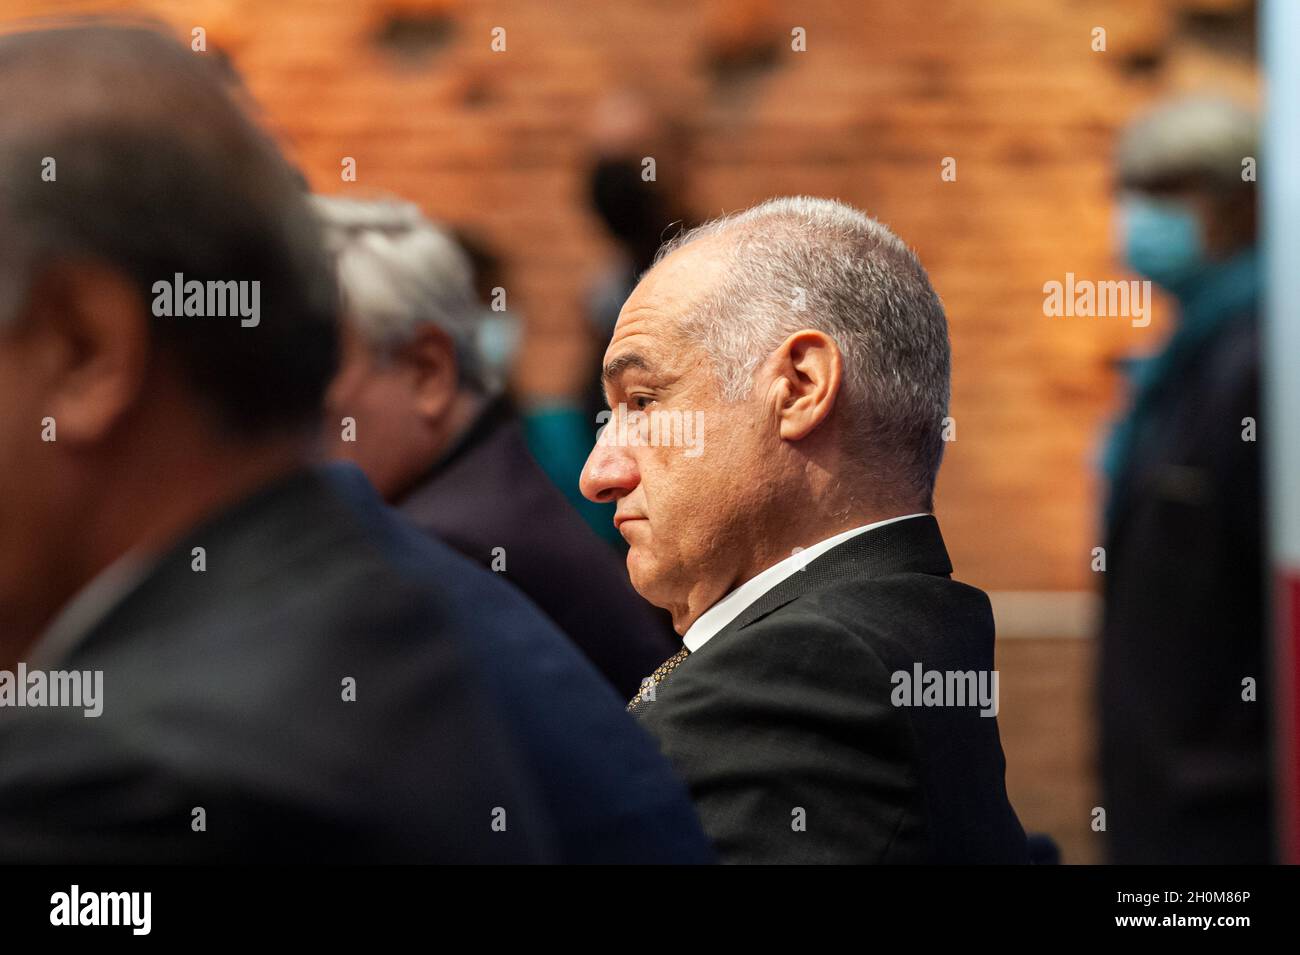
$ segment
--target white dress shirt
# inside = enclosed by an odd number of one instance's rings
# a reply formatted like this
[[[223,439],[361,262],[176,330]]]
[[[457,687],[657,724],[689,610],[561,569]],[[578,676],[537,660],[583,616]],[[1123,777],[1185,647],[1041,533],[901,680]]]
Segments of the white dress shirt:
[[[918,517],[930,516],[923,512],[895,517],[846,531],[797,552],[768,568],[730,592],[707,610],[692,624],[683,637],[683,642],[690,652],[696,651],[766,593],[823,554],[844,542],[863,533],[894,523]]]

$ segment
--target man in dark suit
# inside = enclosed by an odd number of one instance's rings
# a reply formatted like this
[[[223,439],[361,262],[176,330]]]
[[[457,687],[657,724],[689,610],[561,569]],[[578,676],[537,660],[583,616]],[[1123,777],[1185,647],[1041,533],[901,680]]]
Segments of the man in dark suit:
[[[674,640],[665,620],[633,590],[617,554],[590,530],[530,454],[521,425],[480,358],[477,339],[486,311],[476,300],[470,263],[450,235],[426,220],[414,206],[402,202],[315,197],[335,256],[346,305],[344,361],[329,395],[334,454],[359,464],[384,497],[418,526],[518,587],[560,627],[623,697],[634,692],[644,674],[672,650]]]
[[[0,855],[1,862],[356,861],[701,861],[711,856],[681,786],[593,669],[523,597],[391,514],[359,473],[312,470],[323,395],[335,371],[337,306],[333,270],[305,197],[272,145],[240,113],[203,59],[149,29],[93,25],[0,38],[0,228],[6,248],[0,287],[0,458],[21,464],[0,469]]]
[[[88,719],[80,707],[25,708],[0,715],[0,860],[7,862],[418,862],[541,861],[560,858],[539,786],[470,654],[459,644],[466,632],[537,626],[526,605],[503,606],[498,589],[448,553],[401,546],[399,527],[379,502],[348,493],[340,478],[302,471],[280,478],[194,527],[164,553],[111,578],[107,599],[84,589],[33,649],[28,669],[103,674],[102,714]],[[505,819],[506,831],[493,831],[494,813]]]
[[[670,610],[684,646],[647,679],[630,706],[686,781],[723,862],[1025,862],[1027,841],[1005,792],[990,604],[980,591],[956,582],[930,506],[949,394],[949,347],[943,310],[915,256],[885,227],[837,201],[778,199],[687,233],[669,243],[624,307],[604,359],[607,396],[616,418],[604,429],[582,475],[583,492],[594,501],[617,501],[615,523],[628,541],[631,581],[647,599]]]

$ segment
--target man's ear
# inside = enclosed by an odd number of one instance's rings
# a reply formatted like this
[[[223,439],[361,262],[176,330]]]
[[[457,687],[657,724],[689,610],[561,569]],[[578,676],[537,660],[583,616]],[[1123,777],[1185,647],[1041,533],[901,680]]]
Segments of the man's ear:
[[[414,382],[416,409],[421,416],[432,422],[438,421],[448,412],[459,390],[460,378],[454,343],[445,331],[431,324],[421,325],[414,338],[402,348],[402,357],[415,372]]]
[[[41,352],[48,360],[47,413],[55,419],[59,442],[91,444],[105,440],[142,397],[151,347],[150,318],[145,299],[124,275],[100,263],[81,261],[60,262],[41,271],[32,284],[23,321],[45,342]]]
[[[841,386],[843,366],[841,354],[833,338],[818,330],[804,329],[790,335],[774,352],[775,372],[773,383],[780,437],[784,440],[797,441],[807,437],[826,420],[832,409]]]

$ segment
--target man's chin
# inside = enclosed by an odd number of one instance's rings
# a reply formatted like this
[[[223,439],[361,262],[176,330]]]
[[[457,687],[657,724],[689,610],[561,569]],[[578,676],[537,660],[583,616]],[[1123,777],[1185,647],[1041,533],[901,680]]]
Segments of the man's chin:
[[[641,549],[634,545],[629,550],[627,556],[627,568],[632,586],[645,600],[654,605],[663,608],[667,607],[664,576],[651,558],[641,552]]]

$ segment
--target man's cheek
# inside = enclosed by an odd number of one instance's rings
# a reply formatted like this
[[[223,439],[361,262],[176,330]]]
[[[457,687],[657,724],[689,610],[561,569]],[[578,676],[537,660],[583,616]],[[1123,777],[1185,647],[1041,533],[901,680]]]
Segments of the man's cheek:
[[[649,447],[638,449],[637,462],[641,482],[648,499],[652,492],[658,497],[671,499],[682,478],[678,473],[677,468],[678,463],[671,448]]]

